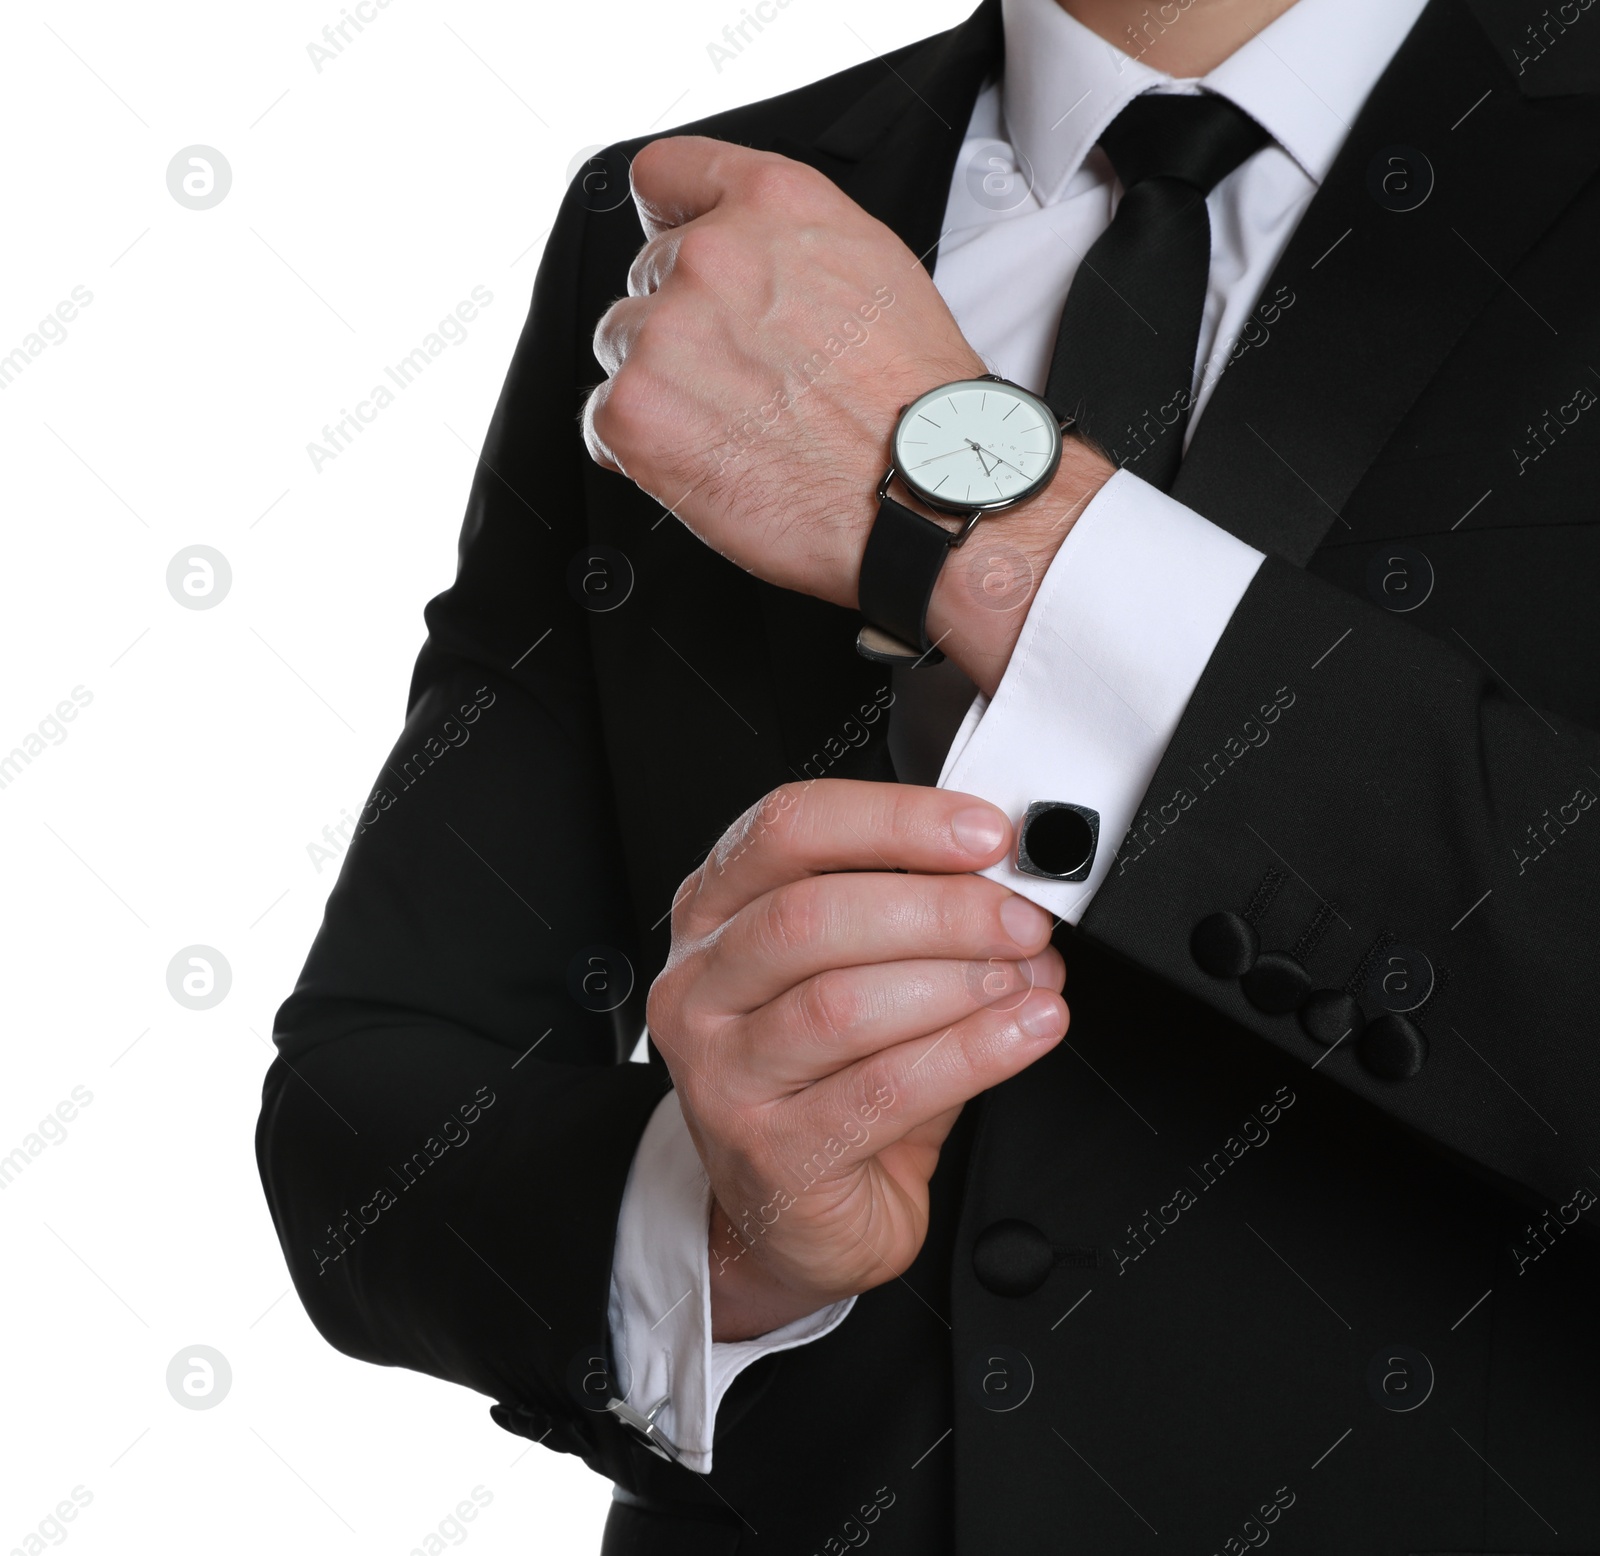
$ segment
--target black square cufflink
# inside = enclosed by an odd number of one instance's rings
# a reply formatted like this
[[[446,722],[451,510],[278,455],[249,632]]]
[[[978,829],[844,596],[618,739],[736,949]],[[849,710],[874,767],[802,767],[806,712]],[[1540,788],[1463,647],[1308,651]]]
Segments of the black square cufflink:
[[[1070,882],[1086,880],[1094,863],[1099,837],[1099,815],[1095,809],[1065,802],[1035,801],[1028,806],[1020,827],[1016,865],[1020,872],[1042,879]]]

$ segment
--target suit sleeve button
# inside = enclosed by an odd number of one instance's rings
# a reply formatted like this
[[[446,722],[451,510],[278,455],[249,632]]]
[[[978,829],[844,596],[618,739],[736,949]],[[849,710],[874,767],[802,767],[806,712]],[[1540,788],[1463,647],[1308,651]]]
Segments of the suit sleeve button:
[[[1215,977],[1228,978],[1241,976],[1251,968],[1259,952],[1259,937],[1254,927],[1236,913],[1218,912],[1200,921],[1192,932],[1190,944],[1192,957],[1201,969]]]
[[[1368,1023],[1359,1041],[1358,1057],[1368,1071],[1384,1080],[1401,1080],[1413,1078],[1422,1070],[1428,1055],[1427,1041],[1421,1030],[1404,1016],[1388,1012]]]
[[[1291,1013],[1299,1008],[1311,990],[1310,978],[1300,963],[1286,953],[1275,951],[1260,954],[1241,980],[1242,991],[1253,1006],[1263,1013],[1275,1015]]]
[[[1299,1010],[1300,1025],[1309,1038],[1331,1048],[1353,1031],[1360,1031],[1364,1020],[1360,1006],[1355,998],[1338,990],[1320,989],[1312,992]]]

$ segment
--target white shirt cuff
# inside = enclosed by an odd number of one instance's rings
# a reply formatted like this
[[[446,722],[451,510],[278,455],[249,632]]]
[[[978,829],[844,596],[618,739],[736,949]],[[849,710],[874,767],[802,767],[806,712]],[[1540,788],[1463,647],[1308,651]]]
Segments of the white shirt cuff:
[[[630,1168],[619,1215],[610,1291],[609,1320],[618,1378],[627,1390],[626,1401],[644,1414],[664,1398],[668,1401],[656,1422],[680,1453],[680,1463],[697,1473],[710,1473],[716,1412],[726,1391],[745,1368],[764,1355],[802,1345],[836,1329],[855,1303],[853,1296],[761,1336],[738,1342],[711,1341],[709,1235],[712,1194],[674,1090],[662,1098],[647,1124]]]
[[[1214,648],[1264,555],[1125,470],[1118,470],[1084,509],[1048,569],[995,695],[975,698],[946,756],[938,786],[979,795],[1003,809],[1017,825],[1033,800],[1058,800],[1091,807],[1100,814],[1100,838],[1091,872],[1084,882],[1053,882],[1022,874],[1010,859],[981,872],[1074,925],[1105,878]]]

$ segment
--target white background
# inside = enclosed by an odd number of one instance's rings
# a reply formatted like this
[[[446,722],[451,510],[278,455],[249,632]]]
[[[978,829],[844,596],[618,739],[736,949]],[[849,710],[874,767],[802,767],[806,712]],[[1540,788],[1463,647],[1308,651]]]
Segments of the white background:
[[[28,1162],[0,1191],[5,1326],[0,1454],[0,1552],[20,1548],[76,1485],[93,1501],[43,1540],[87,1552],[411,1552],[478,1486],[493,1499],[460,1531],[478,1552],[595,1551],[610,1489],[580,1463],[501,1432],[473,1392],[344,1358],[320,1340],[292,1294],[253,1162],[253,1136],[274,1011],[293,986],[338,867],[307,849],[361,804],[400,725],[426,599],[448,586],[474,460],[524,317],[545,234],[576,158],[591,148],[786,90],[957,22],[968,0],[792,1],[719,71],[706,47],[742,15],[743,0],[629,0],[602,8],[392,0],[318,72],[307,52],[343,4],[6,6],[0,15],[3,240],[0,358],[81,286],[94,300],[0,391],[4,532],[0,755],[24,742],[78,686],[92,698],[0,792],[7,1014],[0,1066],[0,1156],[19,1148]],[[469,328],[337,458],[315,469],[306,448],[478,286],[494,295]],[[165,1384],[169,1361],[201,1344],[226,1357],[233,1383],[213,1409],[181,1409]],[[230,992],[208,1010],[188,1009],[167,991],[172,958],[195,944],[216,948],[232,970]],[[168,164],[194,144],[222,152],[233,184],[211,209],[189,210],[168,192]],[[184,608],[167,589],[168,565],[201,545],[227,558],[233,583],[210,609]],[[46,1145],[38,1124],[81,1085],[93,1099]]]

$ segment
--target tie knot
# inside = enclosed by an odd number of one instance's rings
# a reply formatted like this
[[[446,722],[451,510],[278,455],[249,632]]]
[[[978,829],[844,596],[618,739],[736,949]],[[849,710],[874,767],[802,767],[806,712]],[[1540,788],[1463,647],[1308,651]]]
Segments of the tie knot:
[[[1184,182],[1204,195],[1271,138],[1266,130],[1226,98],[1211,93],[1197,96],[1147,93],[1133,99],[1102,134],[1101,143],[1125,190],[1149,178],[1171,178]]]

